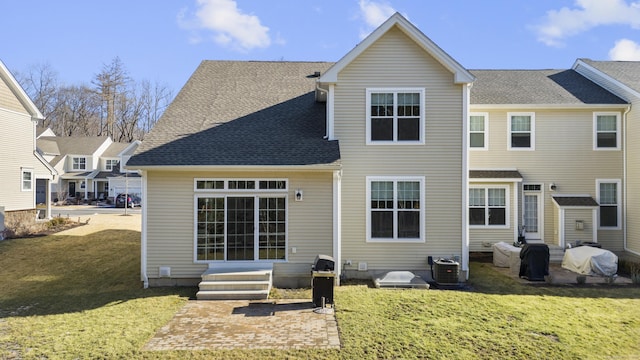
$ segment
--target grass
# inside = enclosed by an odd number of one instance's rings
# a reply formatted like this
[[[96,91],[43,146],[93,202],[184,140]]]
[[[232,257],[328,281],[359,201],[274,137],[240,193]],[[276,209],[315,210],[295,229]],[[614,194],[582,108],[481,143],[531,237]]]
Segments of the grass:
[[[8,240],[0,243],[0,358],[35,358],[182,359],[252,359],[256,358],[291,359],[385,359],[437,358],[449,359],[544,358],[567,359],[634,358],[640,354],[640,287],[619,285],[590,287],[566,286],[523,286],[497,272],[487,263],[472,263],[471,290],[460,291],[420,290],[380,290],[361,283],[346,284],[335,289],[336,312],[343,348],[339,350],[265,350],[148,352],[140,349],[195,293],[195,288],[141,289],[139,277],[139,232],[110,230],[83,237],[55,236]],[[272,294],[277,297],[311,297],[308,290],[291,292],[275,289]]]

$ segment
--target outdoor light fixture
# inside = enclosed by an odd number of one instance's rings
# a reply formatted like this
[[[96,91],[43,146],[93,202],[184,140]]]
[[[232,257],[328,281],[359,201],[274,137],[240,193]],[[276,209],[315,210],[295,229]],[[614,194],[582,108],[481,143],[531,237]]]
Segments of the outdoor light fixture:
[[[303,199],[303,190],[299,189],[296,189],[295,194],[295,201],[302,201]]]

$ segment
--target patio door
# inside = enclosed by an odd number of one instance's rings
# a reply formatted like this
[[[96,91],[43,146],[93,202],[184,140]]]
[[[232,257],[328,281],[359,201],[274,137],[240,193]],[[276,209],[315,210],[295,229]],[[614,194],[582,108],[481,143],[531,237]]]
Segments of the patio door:
[[[541,185],[533,185],[525,184],[523,187],[524,198],[523,205],[523,217],[525,229],[525,239],[541,239],[541,230],[542,226],[541,222],[543,217],[541,209],[542,209],[541,199],[542,199]]]
[[[255,260],[255,197],[227,197],[227,219],[226,223],[227,227],[227,260]]]

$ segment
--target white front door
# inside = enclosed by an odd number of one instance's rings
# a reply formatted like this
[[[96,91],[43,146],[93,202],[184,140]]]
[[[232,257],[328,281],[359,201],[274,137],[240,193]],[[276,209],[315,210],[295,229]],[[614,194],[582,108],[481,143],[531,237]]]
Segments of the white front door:
[[[541,211],[541,192],[529,191],[524,190],[524,194],[523,211],[524,212],[523,216],[525,229],[526,233],[524,238],[528,239],[541,239],[541,221],[543,217]]]

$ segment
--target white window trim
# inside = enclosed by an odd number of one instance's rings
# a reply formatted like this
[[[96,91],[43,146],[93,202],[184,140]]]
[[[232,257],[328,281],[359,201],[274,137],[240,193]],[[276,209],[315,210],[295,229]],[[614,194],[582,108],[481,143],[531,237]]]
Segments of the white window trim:
[[[507,134],[507,146],[508,150],[517,151],[535,151],[535,112],[507,112],[507,125],[508,129]],[[511,120],[513,116],[530,116],[531,122],[530,136],[531,146],[527,148],[521,147],[512,147],[512,141]]]
[[[622,228],[621,224],[622,220],[622,207],[621,200],[622,202],[621,192],[622,190],[621,179],[596,179],[596,199],[599,205],[597,212],[597,225],[599,230],[621,230]],[[617,214],[617,225],[609,227],[607,226],[603,228],[600,224],[600,183],[616,183]]]
[[[87,157],[83,156],[72,156],[71,163],[71,169],[75,171],[76,170],[87,170]],[[78,168],[75,167],[75,159],[84,159],[84,167],[82,168],[80,168],[80,160],[78,160]]]
[[[113,171],[113,162],[117,162],[118,164],[118,170],[120,170],[120,160],[115,158],[111,159],[105,159],[105,171]],[[111,165],[110,163],[111,161]]]
[[[593,151],[617,151],[621,150],[621,136],[622,138],[621,129],[621,118],[619,112],[593,112]],[[597,122],[598,116],[616,116],[616,147],[598,147],[597,142],[597,137],[598,133],[597,126]]]
[[[425,185],[425,176],[366,176],[366,242],[371,243],[424,243],[426,238],[425,229],[425,210],[426,206]],[[421,201],[419,215],[420,222],[419,226],[420,234],[420,238],[414,239],[401,239],[395,238],[397,222],[394,216],[394,238],[372,238],[371,233],[371,183],[374,181],[392,181],[396,182],[401,181],[412,181],[419,182],[420,186],[420,197]],[[394,186],[394,213],[397,212],[395,201],[396,201],[397,187]]]
[[[196,192],[214,192],[218,193],[222,192],[239,193],[245,193],[249,192],[254,193],[288,192],[289,188],[289,183],[288,179],[284,178],[194,178],[193,189]],[[253,189],[229,189],[228,184],[229,181],[254,181],[257,187]],[[224,185],[223,189],[198,189],[197,186],[198,181],[223,181]],[[286,184],[284,189],[259,189],[259,181],[282,181]]]
[[[288,262],[289,250],[289,207],[288,194],[275,194],[272,192],[267,194],[255,192],[251,194],[242,194],[245,190],[237,191],[234,189],[223,192],[215,191],[208,194],[194,194],[193,213],[193,259],[194,263],[208,264],[209,263],[234,262],[269,263],[281,263]],[[254,251],[254,260],[226,260],[227,252],[227,222],[226,203],[228,197],[239,197],[237,196],[250,197],[255,197],[254,217],[255,221],[259,223],[259,199],[266,197],[276,197],[285,199],[285,259],[259,259],[259,231],[255,231],[254,236],[254,244],[256,244]],[[198,260],[198,198],[223,198],[225,202],[224,221],[225,225],[224,242],[224,254],[225,260]]]
[[[426,121],[426,113],[425,108],[426,104],[425,95],[425,88],[366,88],[366,115],[365,119],[366,127],[366,145],[422,145],[425,143]],[[420,101],[419,140],[415,141],[399,141],[395,140],[391,141],[371,141],[371,93],[384,93],[407,93],[416,92],[420,94]],[[394,132],[397,133],[397,126],[394,126]],[[393,104],[397,107],[397,102]]]
[[[489,116],[488,112],[470,112],[468,120],[468,132],[467,143],[468,141],[467,147],[469,150],[476,151],[484,151],[488,150],[489,138]],[[472,133],[470,124],[470,120],[472,116],[482,116],[484,119],[484,147],[471,147],[471,135]]]
[[[21,168],[20,184],[21,190],[21,191],[26,192],[30,192],[34,190],[34,173],[33,169],[29,168]],[[30,187],[25,189],[24,184],[25,180],[24,179],[24,174],[29,172],[30,176],[30,183],[29,181]]]
[[[488,185],[470,185],[468,189],[485,189],[485,200],[487,200],[488,193],[488,189],[505,189],[505,225],[487,225],[487,219],[485,218],[485,225],[473,225],[469,224],[469,229],[510,229],[511,200],[510,193],[510,185]],[[487,201],[485,201],[485,209],[488,210],[489,206]],[[472,205],[468,204],[467,211],[469,211]],[[487,210],[485,213],[485,217],[489,215]]]

